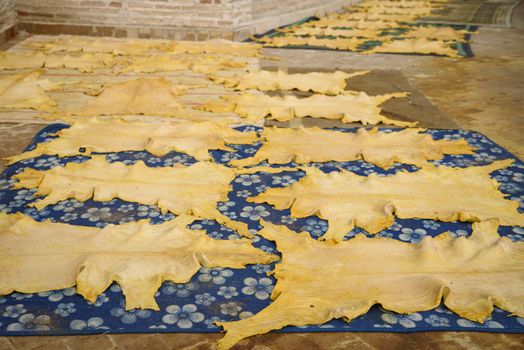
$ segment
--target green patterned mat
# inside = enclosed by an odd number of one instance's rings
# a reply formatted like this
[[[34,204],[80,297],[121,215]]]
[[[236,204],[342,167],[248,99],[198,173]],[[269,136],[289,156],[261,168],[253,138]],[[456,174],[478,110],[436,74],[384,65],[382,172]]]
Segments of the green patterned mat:
[[[268,43],[263,42],[264,37],[269,38],[283,36],[286,34],[280,30],[291,28],[295,26],[303,24],[310,21],[315,21],[319,19],[318,17],[309,17],[298,21],[270,30],[262,34],[256,34],[243,41],[246,42],[257,42],[268,48],[276,47]],[[469,58],[474,56],[469,42],[470,34],[465,37],[466,42],[457,42],[451,45],[456,51],[458,55]],[[396,28],[384,29],[380,36],[383,37],[398,37],[403,33],[409,30],[410,27],[420,26],[420,23],[406,23],[402,23],[406,28]],[[323,46],[301,45],[289,45],[281,47],[277,47],[275,48],[296,49],[308,49],[317,50],[340,51],[351,51],[351,50],[327,48]],[[354,51],[359,52],[370,50],[374,47],[381,45],[383,41],[370,39],[363,43]],[[463,25],[452,25],[436,23],[430,25],[437,27],[444,27],[449,26],[458,30],[466,30],[473,33],[477,30],[477,26]],[[426,54],[412,53],[395,53],[393,54],[416,55],[424,55]],[[334,39],[337,37],[327,36],[316,36],[319,38]],[[338,27],[338,29],[349,29],[351,28]]]

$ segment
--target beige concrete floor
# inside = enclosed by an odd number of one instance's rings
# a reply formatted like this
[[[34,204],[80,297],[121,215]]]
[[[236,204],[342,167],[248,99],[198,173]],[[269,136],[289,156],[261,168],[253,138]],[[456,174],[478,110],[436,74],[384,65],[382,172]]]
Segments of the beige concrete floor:
[[[474,37],[473,49],[477,57],[458,61],[433,57],[392,55],[380,55],[364,56],[358,54],[323,51],[267,49],[265,54],[278,57],[281,61],[266,61],[265,66],[316,68],[377,69],[400,69],[414,87],[419,89],[444,112],[450,116],[461,128],[480,131],[521,158],[524,158],[524,128],[522,104],[524,74],[524,3],[514,13],[515,28],[481,28],[480,34]],[[267,334],[242,341],[236,349],[412,349],[524,349],[524,335],[495,334],[467,332],[434,332],[407,334],[381,333],[323,333]],[[0,337],[0,349],[97,349],[212,349],[214,340],[221,336],[217,334],[174,334],[106,335],[93,336],[53,337]],[[0,155],[5,156],[21,151],[41,126],[33,125],[0,124]]]

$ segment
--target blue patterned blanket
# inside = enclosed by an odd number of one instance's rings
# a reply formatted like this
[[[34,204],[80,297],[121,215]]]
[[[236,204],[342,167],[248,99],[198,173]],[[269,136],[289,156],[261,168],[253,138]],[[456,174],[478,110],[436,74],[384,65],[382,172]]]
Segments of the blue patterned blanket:
[[[124,311],[121,289],[115,283],[92,304],[75,294],[75,288],[32,294],[15,293],[0,298],[0,335],[36,335],[161,332],[215,332],[220,331],[212,322],[236,320],[247,317],[258,312],[270,303],[269,296],[276,281],[265,273],[273,269],[273,265],[253,265],[243,269],[219,268],[203,268],[186,284],[164,283],[156,295],[161,311],[140,310]],[[23,161],[8,167],[0,177],[0,211],[9,213],[22,212],[38,220],[50,219],[57,222],[102,227],[108,224],[118,224],[139,219],[150,218],[153,224],[174,218],[173,214],[162,214],[156,207],[117,200],[105,202],[66,200],[40,210],[28,208],[27,204],[35,200],[35,190],[13,190],[11,176],[26,167],[46,169],[69,162],[81,162],[88,158],[80,156],[64,158],[44,156]],[[434,310],[406,315],[393,314],[376,306],[366,314],[348,323],[336,319],[325,324],[303,327],[287,327],[280,332],[351,331],[381,331],[408,332],[442,330],[454,330],[518,333],[524,332],[524,318],[510,317],[507,312],[495,309],[490,319],[481,324],[462,319],[443,306]],[[264,191],[270,187],[283,187],[297,181],[304,174],[298,171],[273,174],[259,173],[251,175],[240,175],[235,179],[227,202],[219,203],[219,210],[232,219],[247,222],[252,229],[259,229],[257,222],[260,218],[285,225],[296,231],[307,231],[314,237],[320,237],[327,229],[327,223],[315,217],[297,219],[290,217],[289,211],[278,211],[267,205],[256,205],[246,202],[245,198]],[[479,133],[457,130],[427,130],[436,139],[452,139],[463,137],[478,149],[473,155],[449,156],[435,163],[446,166],[466,166],[488,164],[495,160],[515,157]],[[378,234],[407,242],[416,242],[426,235],[434,236],[445,231],[451,231],[454,236],[470,235],[470,225],[463,223],[446,223],[429,220],[397,220],[396,224]],[[520,202],[520,210],[524,212],[524,163],[518,160],[510,167],[494,172],[491,176],[501,183],[500,189],[512,199]],[[163,157],[156,157],[146,152],[122,152],[107,154],[108,161],[130,164],[143,159],[151,167],[170,166],[176,163],[190,164],[196,161],[185,154],[173,152]],[[362,161],[316,163],[312,165],[325,170],[341,167],[362,175],[373,173],[393,173],[401,169],[416,171],[415,166],[397,165],[387,171]],[[237,152],[212,151],[213,157],[218,163],[226,163],[234,157],[248,157],[256,152],[261,144],[232,146]],[[234,232],[211,221],[203,220],[192,224],[192,228],[205,229],[208,235],[216,239],[229,239],[238,237]],[[68,126],[63,124],[53,124],[40,131],[28,149],[32,148],[38,143],[50,140],[53,133]],[[515,241],[524,239],[524,228],[502,226],[499,232]],[[268,252],[275,252],[274,244],[258,236],[254,245]],[[355,229],[346,235],[346,240],[363,231]],[[251,132],[260,128],[248,126],[239,129]]]

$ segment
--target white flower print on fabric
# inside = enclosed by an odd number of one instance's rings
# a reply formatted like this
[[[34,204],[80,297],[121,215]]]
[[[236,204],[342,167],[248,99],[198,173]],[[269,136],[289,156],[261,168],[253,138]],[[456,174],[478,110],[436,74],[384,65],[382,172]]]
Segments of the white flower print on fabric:
[[[217,292],[217,295],[224,297],[226,299],[230,299],[235,296],[238,296],[238,291],[237,293],[236,287],[221,286]]]
[[[262,250],[267,253],[271,254],[275,253],[275,248],[269,246],[262,245],[262,246],[258,247]]]
[[[503,328],[505,327],[501,324],[497,322],[492,320],[491,318],[487,318],[483,324],[464,319],[460,318],[455,322],[461,327],[466,327],[470,328],[474,327],[479,328]]]
[[[318,237],[325,233],[328,229],[328,225],[325,221],[312,218],[306,220],[306,224],[305,225],[301,227],[301,231],[306,231]]]
[[[516,201],[520,203],[520,207],[523,208],[524,208],[524,195],[522,195],[518,197],[514,196],[513,195],[510,199],[514,201]]]
[[[320,325],[319,328],[329,328],[327,329],[331,328],[334,328],[334,326],[330,324],[323,324],[325,325]]]
[[[12,212],[12,208],[7,205],[2,203],[1,205],[0,203],[0,212],[7,213],[8,213]]]
[[[165,220],[163,221],[168,221],[174,219],[176,216],[172,213],[168,213],[170,212],[163,214],[162,213],[159,217],[158,215],[158,219]]]
[[[393,237],[393,234],[390,232],[386,231],[382,231],[377,234],[377,237],[389,238]]]
[[[255,190],[259,193],[266,191],[268,188],[269,190],[269,186],[265,185],[260,185],[256,187],[255,186]]]
[[[68,222],[74,220],[76,220],[78,217],[79,216],[75,213],[65,213],[64,215],[60,217],[60,221],[61,220],[65,222]]]
[[[215,324],[215,322],[224,322],[224,320],[216,316],[214,316],[209,319],[206,319],[204,322],[205,325],[210,329],[214,329],[218,328]]]
[[[126,311],[123,307],[116,308],[112,308],[110,312],[112,316],[119,317],[122,323],[127,324],[131,324],[135,323],[139,319],[143,319],[147,318],[151,316],[151,311],[149,310],[135,309]]]
[[[227,152],[223,154],[220,159],[220,162],[224,163],[228,163],[230,161],[234,159],[238,159],[237,153]]]
[[[402,229],[402,225],[398,224],[400,223],[395,222],[387,229],[394,231],[400,231]]]
[[[462,236],[465,237],[469,236],[469,233],[467,231],[460,229],[458,229],[454,231],[450,231],[450,233],[453,238],[457,238]]]
[[[75,210],[84,206],[84,203],[80,202],[75,199],[70,199],[62,201],[61,201],[52,207],[53,212],[54,211],[62,211],[66,213],[69,213],[74,211]]]
[[[225,202],[218,202],[217,207],[218,210],[224,215],[233,220],[237,218],[237,217],[236,213],[232,210],[236,203],[232,201],[229,201]]]
[[[39,212],[36,208],[32,207],[34,208],[28,208],[24,210],[24,214],[25,214],[31,217],[36,220],[48,216],[50,213],[50,211],[46,209],[40,210]],[[53,217],[49,220],[54,221],[55,221]]]
[[[260,220],[261,218],[269,216],[270,213],[263,206],[259,205],[254,207],[252,206],[245,206],[240,214],[241,217],[248,218],[251,220],[256,221]]]
[[[233,201],[229,201],[225,202],[218,202],[217,205],[218,210],[222,212],[226,212],[230,210],[234,207],[236,203]]]
[[[449,321],[448,319],[444,317],[440,317],[437,315],[430,315],[424,319],[424,321],[434,327],[448,327],[450,326]]]
[[[50,331],[50,323],[51,319],[48,315],[44,315],[36,316],[33,314],[28,313],[20,316],[17,323],[12,323],[7,326],[6,331],[36,331],[38,332],[43,331]]]
[[[233,272],[229,269],[217,268],[212,268],[202,267],[200,270],[200,274],[197,279],[201,282],[208,282],[212,281],[213,284],[221,285],[225,283],[226,278],[233,276]]]
[[[515,183],[502,183],[499,188],[502,192],[507,193],[512,193],[510,194],[516,193],[520,190],[520,186],[519,186]],[[512,197],[512,200],[520,201],[519,200],[517,197]],[[522,197],[524,196],[519,196]]]
[[[190,227],[191,230],[204,230],[204,227],[200,224],[192,224]]]
[[[136,221],[133,217],[124,217],[117,223],[122,224]]]
[[[524,241],[524,228],[519,227],[516,227],[512,228],[512,234],[509,234],[507,237],[511,239],[513,241]]]
[[[242,151],[246,154],[253,154],[257,152],[259,150],[255,148],[246,148]]]
[[[36,168],[45,167],[54,167],[59,165],[61,163],[60,162],[59,158],[58,158],[54,156],[43,159],[37,159],[34,165]]]
[[[21,300],[28,299],[33,297],[33,294],[31,293],[28,294],[15,292],[10,295],[10,297],[15,299],[17,300]],[[0,303],[2,303],[1,300]],[[3,297],[2,299],[4,299]]]
[[[297,220],[297,219],[292,217],[289,215],[284,215],[286,216],[282,216],[280,221],[284,224],[292,224],[296,222]]]
[[[284,187],[288,186],[296,182],[298,180],[289,175],[285,175],[283,176],[274,176],[272,180],[272,185],[280,185]]]
[[[54,313],[62,317],[66,317],[70,315],[72,313],[76,312],[76,308],[74,303],[60,303],[55,310]]]
[[[220,313],[224,315],[237,316],[238,314],[242,309],[237,303],[233,302],[227,302],[229,303],[224,303],[220,305]]]
[[[412,328],[416,327],[416,322],[420,321],[423,319],[422,315],[418,313],[414,313],[409,315],[405,315],[388,313],[383,313],[381,316],[382,320],[390,324],[399,324],[405,328]]]
[[[223,239],[224,235],[223,233],[215,231],[208,233],[208,237],[209,236],[214,239],[219,239],[217,240]]]
[[[155,157],[149,157],[147,160],[149,164],[155,164],[155,165],[160,163],[162,162],[161,158]]]
[[[111,163],[116,161],[120,159],[120,155],[117,153],[110,153],[106,155],[106,160]]]
[[[11,179],[0,179],[0,190],[5,190],[10,188],[16,181],[17,180]]]
[[[376,328],[392,328],[392,326],[387,324],[374,324],[373,327]],[[349,328],[349,326],[345,326],[345,328]]]
[[[112,292],[120,292],[122,291],[118,284],[114,284],[110,286],[109,290]]]
[[[480,162],[484,162],[491,163],[495,160],[497,159],[497,157],[486,152],[482,152],[473,154],[474,161]]]
[[[247,126],[240,130],[238,131],[247,132],[256,132],[260,131],[260,128],[253,126]],[[255,145],[259,145],[260,143],[261,142],[257,142],[253,144]],[[238,130],[236,127],[235,130]]]
[[[196,305],[192,304],[186,304],[181,308],[177,305],[170,305],[165,309],[167,314],[162,317],[162,322],[169,324],[176,324],[180,328],[184,329],[188,329],[192,327],[194,323],[198,323],[203,321],[205,317],[202,313],[198,312]]]
[[[250,267],[258,274],[267,274],[272,269],[271,265],[263,264],[255,264]]]
[[[402,228],[401,231],[402,233],[398,236],[401,240],[409,242],[414,243],[420,242],[425,235],[427,234],[426,230],[418,228],[414,230],[410,228]]]
[[[260,300],[264,300],[268,299],[273,289],[272,279],[267,278],[263,278],[257,279],[249,277],[244,280],[245,287],[242,288],[242,293],[246,295],[255,295],[256,298]]]
[[[72,288],[68,288],[63,290],[42,292],[38,293],[38,296],[43,297],[47,297],[49,301],[53,302],[57,302],[61,300],[66,296],[71,296],[76,294],[76,289],[77,288],[73,287]]]
[[[120,208],[116,209],[121,212],[126,213],[130,211],[134,210],[134,205],[132,204],[124,204],[118,207]]]
[[[230,240],[240,239],[243,238],[239,235],[235,233],[228,235],[227,239]]]
[[[244,186],[250,186],[254,184],[262,182],[261,181],[260,176],[255,174],[251,175],[245,175],[245,174],[237,177],[234,181],[236,183],[238,183]]]
[[[239,190],[241,191],[237,191],[236,194],[237,196],[242,198],[246,198],[252,195],[252,193],[248,190]]]
[[[140,205],[137,209],[137,213],[136,215],[140,217],[146,217],[153,218],[157,217],[161,215],[161,212],[154,206]]]
[[[17,318],[21,315],[28,311],[25,309],[23,304],[17,304],[15,305],[10,305],[6,307],[2,315],[2,316],[6,317]]]
[[[96,300],[95,303],[91,303],[89,301],[88,303],[95,306],[95,307],[99,307],[103,305],[103,304],[108,302],[109,300],[105,293],[101,293],[103,294],[98,295]]]
[[[422,223],[424,228],[429,229],[435,230],[439,228],[440,226],[440,224],[432,220],[423,220]]]
[[[14,198],[15,200],[28,201],[34,199],[34,196],[37,191],[37,189],[24,189],[17,191],[17,192]]]
[[[97,221],[106,219],[110,217],[111,217],[110,208],[108,207],[104,207],[100,208],[89,208],[86,213],[82,214],[81,218],[87,219],[91,222],[97,222]]]
[[[96,317],[92,317],[87,320],[88,321],[76,319],[70,322],[70,328],[74,330],[105,329],[109,329],[109,327],[103,325],[104,322],[102,318]]]
[[[437,312],[437,313],[450,314],[450,315],[454,313],[452,312],[448,309],[444,307],[437,307],[437,308],[433,310]]]
[[[165,325],[151,325],[147,328],[150,329],[167,329],[167,326]]]
[[[197,294],[195,297],[195,302],[197,305],[201,305],[208,306],[212,304],[216,299],[217,298],[213,296],[209,293],[205,293],[201,294]]]
[[[162,294],[167,295],[171,295],[175,294],[178,297],[188,297],[192,292],[197,290],[198,288],[198,284],[191,282],[183,284],[177,284],[170,282],[166,282],[164,288],[163,286],[161,290]]]

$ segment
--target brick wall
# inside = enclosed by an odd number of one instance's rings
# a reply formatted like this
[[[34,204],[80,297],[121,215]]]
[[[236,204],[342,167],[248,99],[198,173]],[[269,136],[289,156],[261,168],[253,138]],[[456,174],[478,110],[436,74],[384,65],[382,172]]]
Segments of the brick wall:
[[[358,0],[259,0],[240,1],[244,7],[238,11],[236,16],[235,29],[236,35],[240,40],[255,33],[263,33],[271,29],[320,13],[332,12],[340,9],[344,6],[361,2]]]
[[[0,0],[0,45],[2,44],[14,36],[14,26],[16,21],[16,17],[15,8],[12,0]]]
[[[58,34],[73,34],[128,37],[202,40],[218,37],[241,40],[256,32],[261,32],[314,14],[318,11],[332,11],[357,0],[14,0],[18,19],[18,28],[35,33]],[[0,0],[1,4],[7,0]]]
[[[15,0],[19,24],[19,28],[34,32],[47,32],[51,34],[65,33],[93,35],[138,37],[145,38],[149,37],[179,39],[199,39],[196,35],[200,34],[200,39],[216,36],[226,36],[231,31],[231,13],[228,1],[214,0]]]

